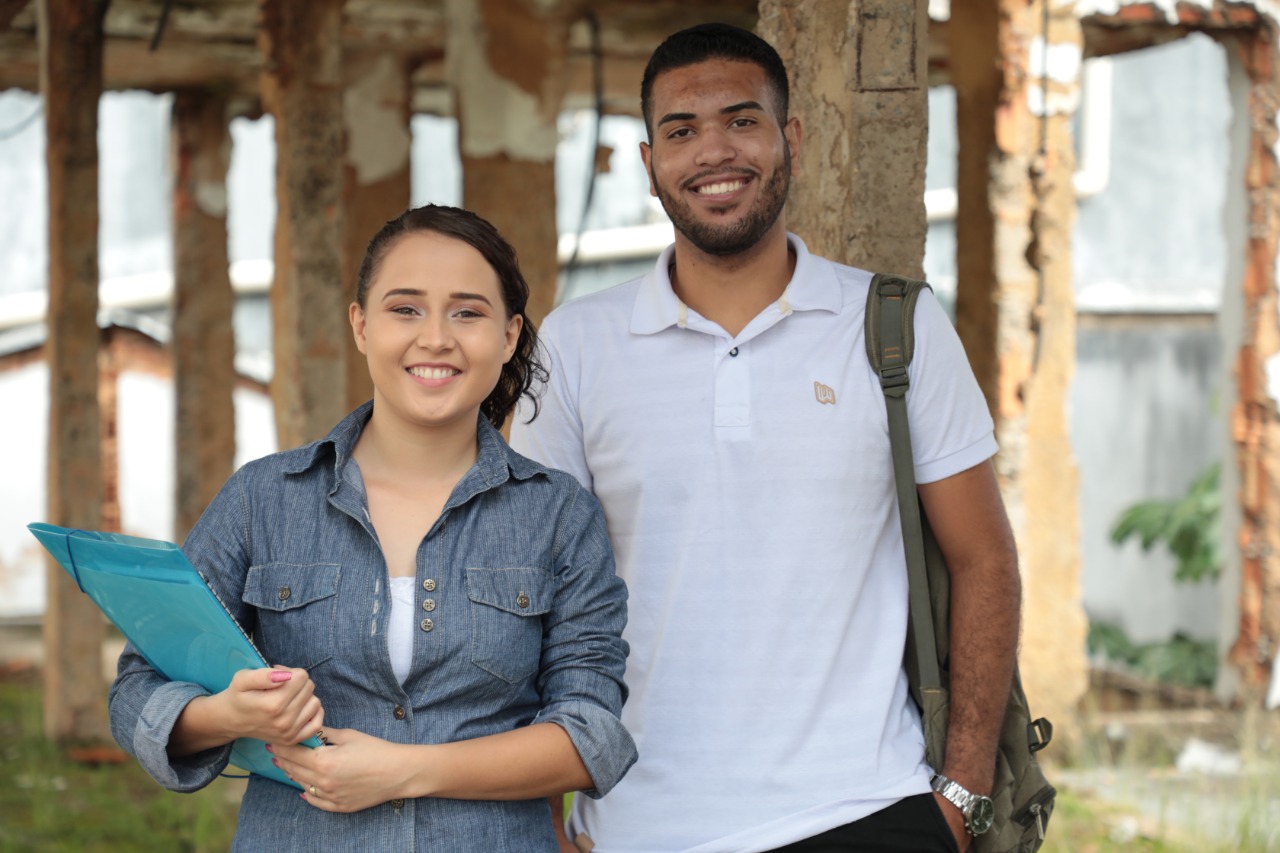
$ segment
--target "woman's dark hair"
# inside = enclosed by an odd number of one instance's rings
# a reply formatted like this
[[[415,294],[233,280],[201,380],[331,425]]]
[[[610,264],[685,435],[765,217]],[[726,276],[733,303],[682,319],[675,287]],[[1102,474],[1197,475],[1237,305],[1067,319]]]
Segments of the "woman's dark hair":
[[[644,70],[641,87],[641,107],[649,139],[653,137],[652,91],[655,80],[661,73],[711,60],[724,60],[748,62],[759,66],[765,73],[766,79],[774,97],[777,113],[775,117],[780,126],[786,124],[789,107],[789,85],[785,66],[777,52],[770,44],[750,31],[724,23],[705,23],[682,30],[671,35],[655,49]]]
[[[519,267],[515,250],[488,221],[468,210],[449,206],[427,205],[409,210],[384,225],[369,243],[358,273],[355,299],[361,310],[365,308],[368,291],[390,249],[402,236],[418,233],[434,233],[461,241],[478,251],[497,275],[508,319],[519,314],[523,322],[513,355],[503,366],[496,386],[481,406],[481,412],[495,428],[501,428],[521,397],[527,395],[533,404],[530,422],[538,414],[538,399],[531,391],[535,382],[544,383],[549,375],[538,357],[538,341],[535,326],[525,312],[529,296],[529,287]]]

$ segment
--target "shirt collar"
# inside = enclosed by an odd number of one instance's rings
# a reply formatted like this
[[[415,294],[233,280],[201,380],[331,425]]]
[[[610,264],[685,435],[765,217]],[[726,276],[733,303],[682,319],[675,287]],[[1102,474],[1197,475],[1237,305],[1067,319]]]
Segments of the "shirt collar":
[[[541,472],[541,467],[512,450],[495,427],[482,415],[478,418],[477,431],[478,452],[476,462],[462,481],[476,480],[468,490],[469,496],[501,484],[510,478],[525,480]],[[369,401],[350,413],[323,439],[298,448],[296,461],[284,469],[286,474],[301,474],[320,464],[328,457],[332,458],[335,485],[341,481],[342,473],[353,452],[359,437],[373,412],[373,402]]]
[[[789,231],[787,237],[789,246],[796,255],[796,264],[792,278],[777,303],[785,315],[794,311],[823,310],[838,314],[843,305],[843,293],[833,266],[821,258],[811,255],[802,239]],[[674,258],[675,245],[671,244],[661,254],[655,264],[654,270],[642,279],[637,292],[629,330],[636,334],[654,334],[670,327],[686,325],[689,308],[676,296],[671,285],[669,270]]]

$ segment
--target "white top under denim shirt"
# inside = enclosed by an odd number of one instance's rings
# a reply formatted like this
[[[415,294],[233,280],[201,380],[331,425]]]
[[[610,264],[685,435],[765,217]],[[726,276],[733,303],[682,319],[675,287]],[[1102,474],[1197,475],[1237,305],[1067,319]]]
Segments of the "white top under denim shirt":
[[[392,609],[386,566],[369,518],[364,487],[351,452],[373,409],[370,402],[346,417],[324,440],[248,463],[229,480],[191,533],[183,548],[271,664],[307,668],[324,706],[326,727],[351,728],[397,743],[432,744],[481,737],[537,722],[554,722],[566,730],[594,782],[588,796],[601,796],[614,786],[636,759],[635,743],[618,719],[624,698],[626,589],[616,575],[600,506],[571,476],[535,464],[511,450],[483,417],[478,422],[478,460],[462,478],[418,550],[415,592],[419,613],[410,670],[402,686],[391,665],[386,631]],[[433,850],[554,851],[557,845],[546,799],[506,802],[426,798],[394,801],[351,814],[331,814],[308,805],[291,786],[251,777],[240,811],[234,850],[297,851]],[[229,745],[173,761],[165,750],[175,721],[187,703],[205,692],[198,685],[164,681],[130,645],[123,652],[109,698],[112,735],[165,788],[186,793],[204,787],[228,766]]]

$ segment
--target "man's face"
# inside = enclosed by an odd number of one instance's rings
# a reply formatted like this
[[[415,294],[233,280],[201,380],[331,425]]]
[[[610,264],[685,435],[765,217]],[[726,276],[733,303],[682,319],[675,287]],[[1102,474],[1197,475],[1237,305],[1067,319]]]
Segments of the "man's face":
[[[799,149],[799,122],[793,118],[780,128],[776,115],[775,102],[763,69],[751,62],[711,60],[661,73],[654,82],[651,97],[653,123],[651,144],[641,143],[641,154],[651,178],[651,193],[659,199],[678,232],[696,248],[713,256],[730,256],[753,248],[780,220]]]

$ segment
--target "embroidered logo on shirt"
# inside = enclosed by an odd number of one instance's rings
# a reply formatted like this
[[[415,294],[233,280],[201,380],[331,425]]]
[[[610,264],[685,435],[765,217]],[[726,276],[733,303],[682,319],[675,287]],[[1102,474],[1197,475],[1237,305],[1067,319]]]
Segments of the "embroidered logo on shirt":
[[[836,396],[833,389],[815,380],[814,385],[815,398],[821,404],[830,404],[834,405],[836,402]]]

